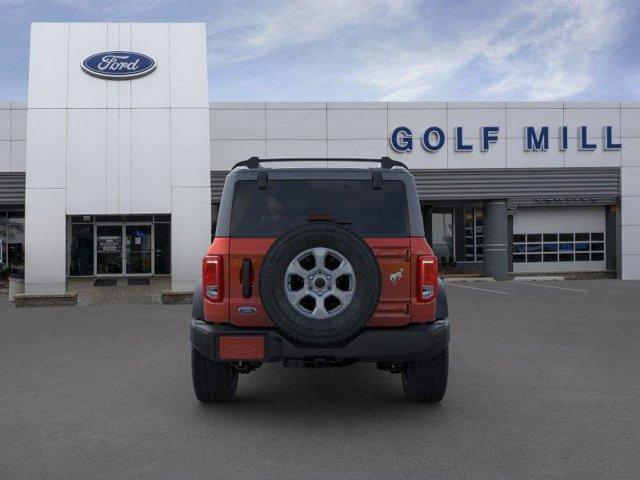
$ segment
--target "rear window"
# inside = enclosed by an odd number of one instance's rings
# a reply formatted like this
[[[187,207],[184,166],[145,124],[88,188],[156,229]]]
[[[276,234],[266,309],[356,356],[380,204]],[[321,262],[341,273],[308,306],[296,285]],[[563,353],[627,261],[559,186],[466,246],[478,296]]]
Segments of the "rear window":
[[[362,236],[377,237],[390,236],[409,236],[407,205],[404,183],[400,181],[384,181],[381,189],[375,190],[371,181],[357,180],[309,180],[305,181],[277,180],[269,180],[266,189],[260,190],[256,181],[238,181],[235,186],[230,232],[231,236],[240,237],[266,237],[277,236],[298,225],[306,223],[312,219],[328,219],[347,226]]]

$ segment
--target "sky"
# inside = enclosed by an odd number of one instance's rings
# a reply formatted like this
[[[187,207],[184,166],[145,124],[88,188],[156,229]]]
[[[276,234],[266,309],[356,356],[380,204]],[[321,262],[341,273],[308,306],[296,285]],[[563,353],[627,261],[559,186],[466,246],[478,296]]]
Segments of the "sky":
[[[479,1],[445,0],[430,1],[398,0],[325,0],[201,1],[141,0],[129,2],[118,0],[56,0],[48,1],[0,0],[0,100],[26,100],[28,73],[29,25],[31,21],[62,21],[203,22],[207,23],[210,101],[457,101],[640,100],[640,0]]]

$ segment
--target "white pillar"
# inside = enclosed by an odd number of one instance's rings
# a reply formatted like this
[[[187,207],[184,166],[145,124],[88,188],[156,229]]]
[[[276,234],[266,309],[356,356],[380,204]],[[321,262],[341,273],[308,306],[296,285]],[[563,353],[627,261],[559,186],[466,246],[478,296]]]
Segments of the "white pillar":
[[[621,207],[621,263],[620,267],[621,271],[621,278],[628,280],[636,280],[640,279],[640,164],[637,166],[623,166],[621,169],[621,182],[622,186]],[[627,143],[631,139],[625,139]]]
[[[66,292],[66,238],[65,189],[39,188],[27,188],[26,193],[25,218],[25,294],[60,294]]]
[[[210,187],[177,187],[172,189],[171,262],[172,274],[171,291],[192,291],[201,273],[201,264],[202,258],[210,244],[211,234],[211,220]]]

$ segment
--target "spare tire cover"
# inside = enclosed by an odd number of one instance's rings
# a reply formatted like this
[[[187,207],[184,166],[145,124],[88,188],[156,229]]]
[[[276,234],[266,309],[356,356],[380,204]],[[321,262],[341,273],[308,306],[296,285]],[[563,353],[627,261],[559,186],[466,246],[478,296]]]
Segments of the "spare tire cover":
[[[268,316],[284,336],[295,343],[318,346],[334,345],[344,343],[356,336],[373,314],[379,301],[381,285],[379,266],[374,254],[362,238],[346,227],[330,222],[312,222],[295,228],[279,237],[267,252],[260,271],[259,288],[262,303]]]

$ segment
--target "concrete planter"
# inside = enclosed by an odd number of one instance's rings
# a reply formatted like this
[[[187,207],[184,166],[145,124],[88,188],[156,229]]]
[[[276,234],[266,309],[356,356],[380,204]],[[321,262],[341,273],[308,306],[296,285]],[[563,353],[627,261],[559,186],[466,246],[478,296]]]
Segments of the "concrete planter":
[[[193,295],[193,291],[188,292],[168,291],[162,291],[161,294],[161,303],[167,305],[183,305],[192,303]]]
[[[77,292],[69,292],[64,294],[40,295],[20,294],[16,294],[14,302],[16,308],[47,307],[54,307],[73,306],[77,305]]]
[[[9,276],[9,289],[8,294],[10,302],[14,302],[16,295],[23,294],[25,290],[24,281],[24,275],[13,275],[13,274]]]

